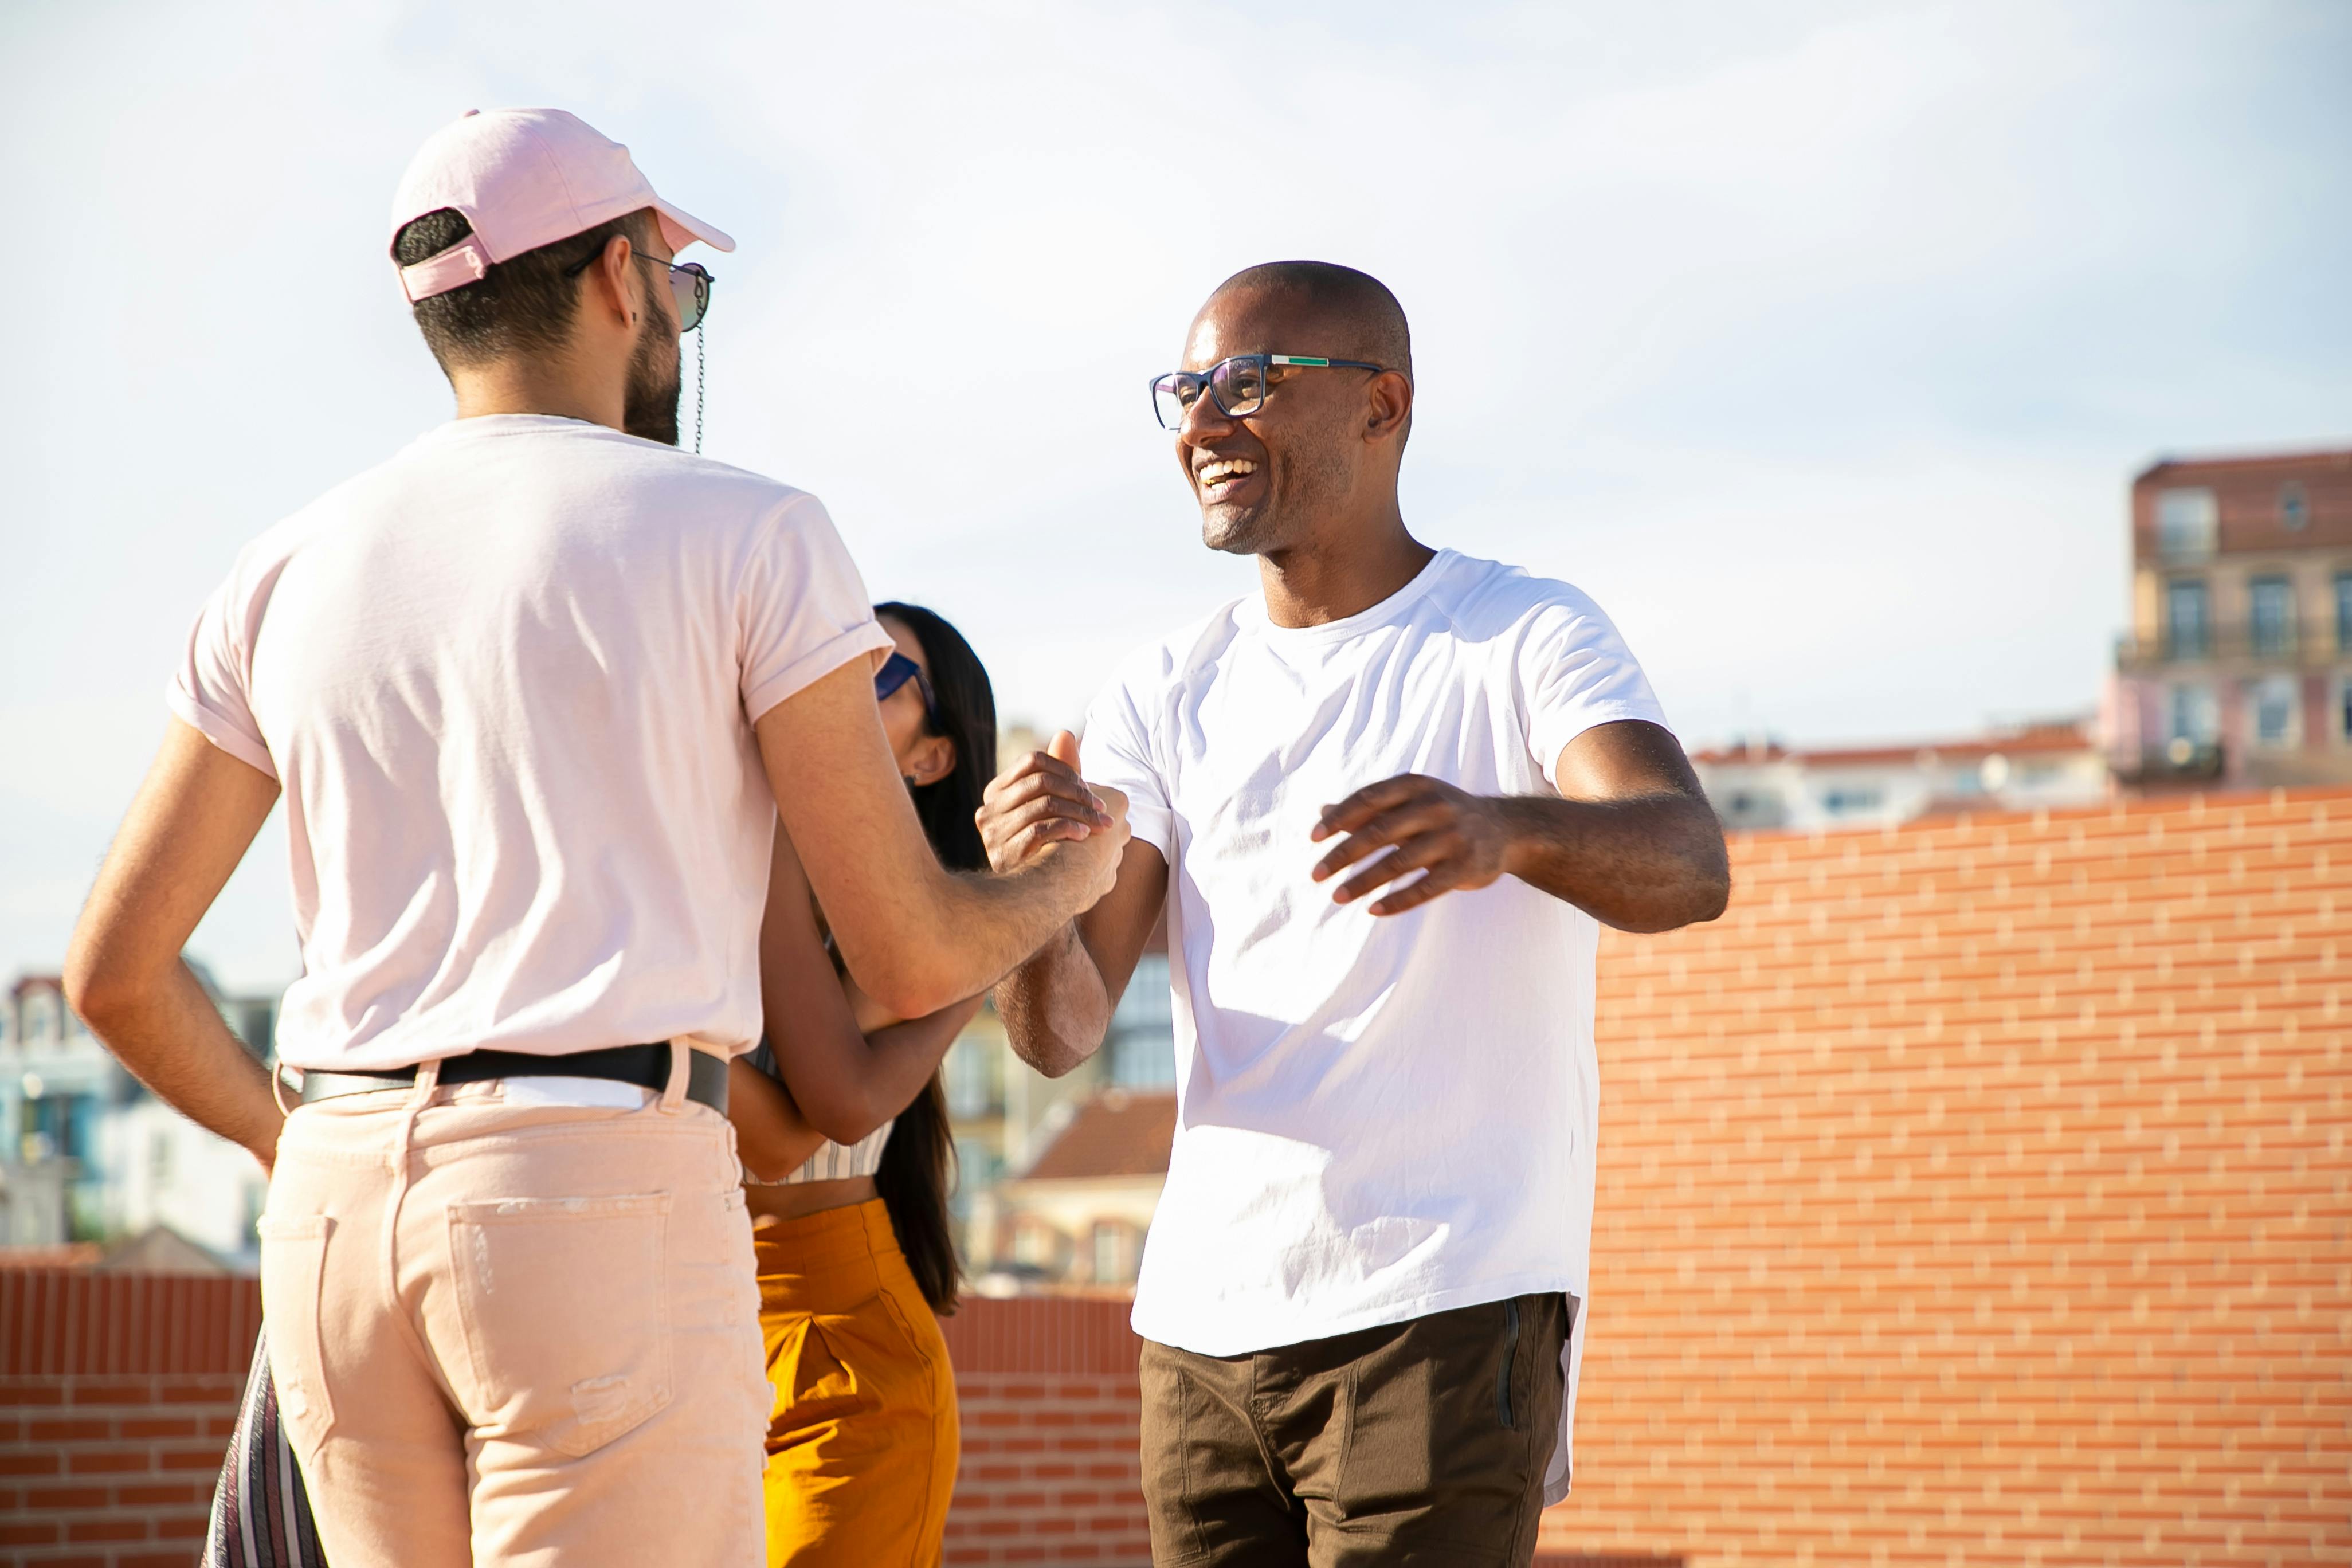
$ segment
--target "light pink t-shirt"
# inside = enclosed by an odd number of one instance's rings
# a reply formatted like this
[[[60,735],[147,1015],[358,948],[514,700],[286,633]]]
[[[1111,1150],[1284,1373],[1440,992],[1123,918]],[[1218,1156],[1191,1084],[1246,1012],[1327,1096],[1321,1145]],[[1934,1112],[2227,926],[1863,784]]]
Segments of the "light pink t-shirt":
[[[483,1047],[550,1054],[692,1036],[724,1052],[748,1048],[761,1032],[757,945],[775,814],[751,724],[818,677],[891,644],[826,513],[816,499],[775,481],[592,424],[551,416],[501,416],[453,421],[320,499],[250,543],[199,616],[168,700],[179,718],[284,786],[303,976],[286,994],[278,1035],[281,1057],[294,1067],[357,1070],[401,1066]]]

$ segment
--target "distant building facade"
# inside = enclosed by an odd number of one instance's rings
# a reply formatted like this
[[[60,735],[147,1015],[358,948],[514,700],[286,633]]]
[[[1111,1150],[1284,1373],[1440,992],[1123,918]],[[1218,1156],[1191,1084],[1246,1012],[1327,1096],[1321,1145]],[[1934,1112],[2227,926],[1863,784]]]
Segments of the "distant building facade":
[[[2090,805],[2105,797],[2110,788],[2107,758],[2087,724],[2060,721],[2023,725],[1979,737],[1870,747],[1789,750],[1777,743],[1740,744],[1702,751],[1691,759],[1708,798],[1726,826],[1734,829],[1811,831],[1899,824],[1927,816],[1973,810],[2027,810]]]
[[[1097,1258],[1091,1234],[1054,1244],[1016,1222],[1002,1195],[1006,1184],[1025,1180],[1098,1099],[1113,1092],[1141,1097],[1171,1094],[1176,1075],[1165,928],[1155,930],[1114,1015],[1102,1049],[1065,1077],[1048,1079],[1017,1059],[992,1005],[986,1005],[947,1054],[943,1072],[960,1170],[952,1207],[967,1268],[976,1279],[993,1279],[993,1289],[1092,1280]],[[1164,1175],[1166,1152],[1160,1152],[1160,1170]],[[1132,1250],[1139,1257],[1139,1228]]]
[[[998,1184],[982,1212],[995,1266],[978,1277],[984,1289],[992,1279],[1103,1288],[1130,1288],[1137,1279],[1144,1241],[1168,1173],[1176,1119],[1176,1097],[1168,1089],[1138,1091],[1114,1085],[1075,1105],[1024,1173]]]
[[[266,1194],[267,1179],[252,1158],[160,1103],[127,1072],[68,1005],[58,975],[29,973],[17,978],[0,1000],[0,1247],[57,1247],[69,1242],[118,1237],[163,1226],[224,1258],[249,1264],[258,1253],[253,1229]],[[195,972],[229,1026],[257,1060],[271,1058],[278,1006],[275,994],[228,994],[198,965]]]
[[[2352,782],[2352,449],[2294,455],[2158,462],[2134,479],[2131,495],[2132,566],[2131,629],[2118,645],[2109,725],[2113,765],[2117,778],[2139,789],[2187,785],[2273,786]]]

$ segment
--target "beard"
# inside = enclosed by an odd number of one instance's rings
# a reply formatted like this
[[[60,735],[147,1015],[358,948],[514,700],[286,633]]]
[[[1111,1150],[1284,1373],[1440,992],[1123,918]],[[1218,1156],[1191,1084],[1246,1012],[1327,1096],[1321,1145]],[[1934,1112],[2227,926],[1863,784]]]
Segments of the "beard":
[[[1267,477],[1266,496],[1248,508],[1226,505],[1202,509],[1202,539],[1207,549],[1231,554],[1262,556],[1291,550],[1311,537],[1317,521],[1338,511],[1344,503],[1349,482],[1349,470],[1336,450],[1339,436],[1336,430],[1328,438],[1297,440],[1279,457],[1270,451],[1263,460]]]
[[[667,311],[656,310],[646,312],[643,329],[631,358],[625,392],[624,430],[630,435],[676,447],[679,439],[678,409],[682,387],[680,337]]]

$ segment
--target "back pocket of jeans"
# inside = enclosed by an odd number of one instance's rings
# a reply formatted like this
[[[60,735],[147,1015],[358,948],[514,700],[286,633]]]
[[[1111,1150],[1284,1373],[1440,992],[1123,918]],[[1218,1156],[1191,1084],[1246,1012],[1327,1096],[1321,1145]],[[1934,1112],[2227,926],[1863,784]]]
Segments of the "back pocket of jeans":
[[[460,1391],[467,1419],[486,1436],[537,1443],[577,1458],[618,1438],[668,1405],[672,1397],[667,1253],[670,1195],[667,1193],[609,1197],[489,1200],[449,1205],[453,1281],[475,1386]]]
[[[285,1424],[305,1451],[314,1448],[333,1426],[333,1407],[323,1376],[322,1294],[327,1246],[335,1222],[325,1215],[282,1217],[265,1215],[257,1222],[261,1257],[260,1268],[270,1373]]]

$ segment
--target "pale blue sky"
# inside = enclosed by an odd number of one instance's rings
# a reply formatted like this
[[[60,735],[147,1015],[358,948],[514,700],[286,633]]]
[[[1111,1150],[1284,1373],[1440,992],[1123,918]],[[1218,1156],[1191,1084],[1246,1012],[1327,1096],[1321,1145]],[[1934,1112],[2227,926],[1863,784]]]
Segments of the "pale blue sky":
[[[0,974],[57,964],[83,889],[163,723],[160,693],[195,608],[247,537],[446,414],[446,390],[406,321],[383,254],[389,191],[418,140],[467,106],[556,103],[629,143],[664,194],[736,233],[710,318],[710,451],[824,496],[877,595],[929,602],[961,623],[992,667],[1009,715],[1074,722],[1101,670],[1129,645],[1253,586],[1247,564],[1210,555],[1144,394],[1204,291],[1243,264],[1301,254],[1361,265],[1391,283],[1414,321],[1421,395],[1405,502],[1423,537],[1576,580],[1613,612],[1693,742],[1764,728],[1800,740],[1927,736],[2093,706],[2123,606],[2125,483],[2156,454],[2352,439],[2352,5],[2331,4],[1130,5],[730,5],[681,6],[73,5],[0,11],[0,170],[28,232],[5,250],[16,369],[0,392],[8,500],[0,513]],[[293,973],[281,832],[273,826],[194,946],[235,982],[263,984]]]

